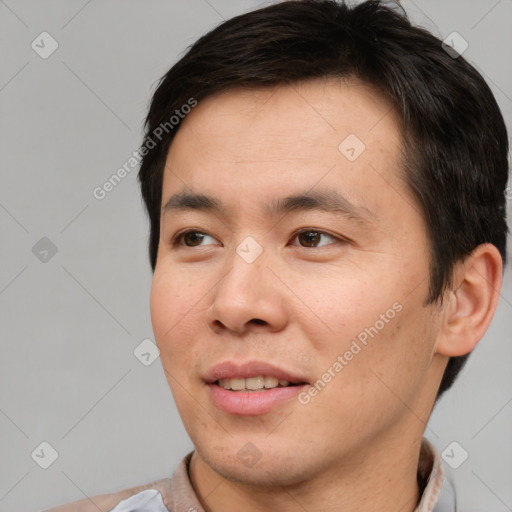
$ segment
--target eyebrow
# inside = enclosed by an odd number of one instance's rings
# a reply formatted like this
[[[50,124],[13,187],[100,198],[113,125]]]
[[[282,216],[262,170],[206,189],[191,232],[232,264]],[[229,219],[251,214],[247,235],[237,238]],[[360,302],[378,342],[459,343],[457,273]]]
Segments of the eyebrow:
[[[332,189],[322,189],[313,191],[309,190],[282,198],[270,200],[265,206],[266,215],[274,216],[293,212],[310,211],[320,211],[337,214],[351,219],[359,223],[366,224],[376,220],[377,216],[368,208],[363,205],[355,205],[340,193]],[[182,192],[173,195],[166,203],[162,209],[163,214],[180,211],[193,210],[210,212],[222,215],[226,213],[226,209],[222,202],[215,198],[204,194]]]
[[[167,202],[162,209],[164,214],[171,211],[196,210],[217,212],[221,212],[225,209],[222,206],[221,202],[209,196],[202,194],[191,193],[181,192],[183,193],[174,194]]]
[[[332,189],[321,189],[314,191],[308,191],[301,193],[270,201],[267,210],[270,214],[277,215],[297,211],[310,211],[314,210],[341,215],[352,219],[356,221],[366,223],[376,219],[376,216],[370,209],[363,205],[356,205],[340,193]]]

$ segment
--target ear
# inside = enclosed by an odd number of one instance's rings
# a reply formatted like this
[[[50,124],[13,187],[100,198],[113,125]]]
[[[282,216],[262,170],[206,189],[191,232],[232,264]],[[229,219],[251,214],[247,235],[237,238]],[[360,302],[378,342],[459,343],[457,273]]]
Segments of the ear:
[[[473,350],[485,333],[492,319],[498,303],[502,284],[503,265],[500,253],[494,245],[488,244],[482,244],[473,250],[471,254],[462,261],[456,264],[453,273],[453,288],[444,294],[446,302],[443,307],[443,318],[438,340],[436,345],[435,352],[449,357],[465,355]]]

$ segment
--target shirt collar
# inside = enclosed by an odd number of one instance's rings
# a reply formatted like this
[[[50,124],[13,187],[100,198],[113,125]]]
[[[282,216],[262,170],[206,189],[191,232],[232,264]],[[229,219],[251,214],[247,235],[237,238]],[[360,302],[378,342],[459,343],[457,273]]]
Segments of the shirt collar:
[[[418,481],[423,483],[424,487],[420,501],[414,512],[432,512],[441,492],[443,486],[444,476],[443,464],[439,453],[435,447],[424,437],[421,445],[418,469]]]

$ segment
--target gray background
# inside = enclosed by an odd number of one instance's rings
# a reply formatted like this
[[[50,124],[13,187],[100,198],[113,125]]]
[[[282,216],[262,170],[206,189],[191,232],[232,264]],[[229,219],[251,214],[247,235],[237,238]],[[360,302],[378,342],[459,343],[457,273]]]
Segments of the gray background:
[[[105,0],[0,0],[1,74],[0,78],[1,160],[0,212],[1,255],[0,276],[1,347],[0,368],[0,511],[32,511],[168,476],[192,446],[181,424],[159,361],[145,367],[132,353],[142,340],[152,337],[149,310],[151,275],[146,248],[148,229],[136,182],[136,168],[100,202],[91,193],[124,164],[140,142],[142,121],[155,82],[197,37],[224,19],[262,4],[255,0]],[[426,434],[441,452],[455,440],[455,459],[467,451],[470,457],[457,469],[446,469],[458,488],[460,509],[485,512],[512,510],[512,347],[510,340],[512,289],[509,264],[500,305],[492,326],[472,357],[454,389],[438,404]],[[511,0],[451,1],[414,0],[402,3],[412,18],[442,38],[457,30],[470,44],[464,55],[481,70],[494,91],[511,130],[512,114],[511,30],[512,4]],[[43,60],[30,45],[45,30],[60,44],[54,54]],[[58,452],[58,459],[46,470],[37,464],[50,456],[47,449],[32,459],[31,454],[45,440]],[[45,236],[58,248],[54,256],[50,251],[43,262],[33,254],[32,247]]]

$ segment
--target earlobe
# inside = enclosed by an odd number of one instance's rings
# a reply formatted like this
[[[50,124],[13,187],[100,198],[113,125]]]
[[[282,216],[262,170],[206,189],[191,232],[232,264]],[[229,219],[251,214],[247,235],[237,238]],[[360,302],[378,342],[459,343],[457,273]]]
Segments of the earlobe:
[[[462,261],[456,264],[454,271],[453,288],[445,294],[447,302],[443,311],[443,319],[435,352],[450,357],[464,355],[472,351],[485,333],[492,319],[498,303],[502,282],[502,270],[503,266],[501,256],[497,248],[491,244],[482,244],[473,250],[473,252]]]

